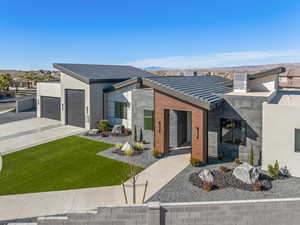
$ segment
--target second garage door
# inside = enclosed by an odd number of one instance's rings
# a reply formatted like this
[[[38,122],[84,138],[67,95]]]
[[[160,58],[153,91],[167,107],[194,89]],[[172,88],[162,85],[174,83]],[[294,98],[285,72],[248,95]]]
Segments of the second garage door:
[[[85,91],[83,90],[72,90],[68,89],[67,91],[66,89],[66,121],[68,125],[71,125],[79,127],[85,127]]]
[[[60,98],[55,97],[41,96],[41,117],[57,120],[60,120],[61,118],[61,117]]]

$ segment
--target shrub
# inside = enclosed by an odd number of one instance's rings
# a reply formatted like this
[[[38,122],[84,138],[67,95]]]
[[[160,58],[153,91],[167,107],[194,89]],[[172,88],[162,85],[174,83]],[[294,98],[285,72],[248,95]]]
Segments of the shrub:
[[[277,159],[273,167],[270,163],[270,165],[268,165],[268,172],[270,177],[275,180],[279,178],[280,176],[280,171],[278,162]]]
[[[202,188],[207,191],[209,192],[209,191],[213,190],[213,183],[209,182],[203,182],[202,184]]]
[[[223,160],[224,158],[223,154],[222,153],[218,154],[218,158],[217,156],[218,160]]]
[[[260,182],[255,182],[253,185],[253,190],[256,191],[261,191],[263,188],[263,184]]]
[[[235,163],[240,164],[241,164],[241,162],[240,158],[235,158],[234,161]]]
[[[134,150],[132,149],[126,149],[124,152],[125,157],[126,156],[130,156],[134,155]]]
[[[143,151],[145,148],[143,143],[140,143],[138,142],[134,144],[134,148],[138,151]]]
[[[230,171],[231,170],[224,166],[221,166],[219,169],[220,172],[225,173]]]
[[[124,135],[128,136],[131,135],[131,131],[129,129],[125,128],[124,131]]]
[[[156,149],[154,148],[152,152],[153,157],[158,158],[162,157],[161,156],[161,153]]]
[[[190,159],[190,164],[195,167],[199,166],[201,162],[199,162],[201,161],[192,157]]]
[[[140,134],[139,141],[142,142],[143,140],[143,131],[141,127],[140,130]]]
[[[253,147],[251,147],[251,150],[248,157],[248,163],[252,166],[254,166],[254,154]]]
[[[100,120],[98,124],[98,129],[102,132],[110,131],[109,130],[109,124],[108,120]]]
[[[117,144],[114,146],[118,149],[121,149],[123,146],[123,144]]]

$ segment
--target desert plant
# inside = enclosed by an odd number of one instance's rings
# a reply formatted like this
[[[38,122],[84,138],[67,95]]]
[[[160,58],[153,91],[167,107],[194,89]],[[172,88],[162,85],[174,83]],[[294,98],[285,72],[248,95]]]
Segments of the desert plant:
[[[138,142],[134,144],[134,148],[138,151],[143,151],[145,148],[143,143],[139,142]]]
[[[240,158],[235,158],[234,161],[236,164],[241,164],[241,162]]]
[[[253,148],[251,145],[251,150],[248,157],[248,163],[252,166],[254,166],[254,153]]]
[[[162,155],[161,154],[158,150],[154,148],[152,151],[152,156],[156,158],[158,158]]]
[[[105,132],[109,130],[109,124],[108,120],[100,120],[98,124],[98,128],[101,132]]]
[[[270,164],[268,166],[268,172],[270,177],[275,180],[279,178],[280,177],[280,173],[279,164],[277,160],[276,161],[274,165],[274,166]]]
[[[121,149],[123,146],[123,144],[117,144],[114,146],[118,149]]]
[[[191,157],[190,160],[190,164],[195,167],[199,166],[201,162],[199,162],[201,161],[193,157]]]
[[[133,137],[134,135],[133,139],[134,137],[134,142],[137,142],[137,129],[135,125],[134,128]]]
[[[206,182],[208,181],[202,183],[202,188],[207,191],[209,192],[209,191],[213,190],[213,183],[211,182]]]
[[[230,171],[231,170],[224,166],[221,166],[219,169],[220,172],[225,173]]]
[[[132,149],[126,149],[124,152],[125,157],[126,156],[130,156],[134,155],[134,150]]]
[[[261,182],[256,182],[251,186],[253,186],[253,190],[256,191],[261,191],[263,188],[263,186]]]
[[[143,131],[141,127],[140,130],[140,134],[139,141],[142,142],[143,140]]]

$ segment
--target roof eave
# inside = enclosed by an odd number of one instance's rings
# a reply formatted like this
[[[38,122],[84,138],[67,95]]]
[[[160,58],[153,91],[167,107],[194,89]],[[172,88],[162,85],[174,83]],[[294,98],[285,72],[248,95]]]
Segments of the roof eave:
[[[167,88],[163,86],[149,80],[150,79],[143,78],[142,81],[144,85],[151,87],[160,92],[176,98],[183,101],[190,103],[198,107],[203,108],[207,110],[210,110],[214,108],[214,106],[213,105],[208,103],[194,98],[183,94]]]

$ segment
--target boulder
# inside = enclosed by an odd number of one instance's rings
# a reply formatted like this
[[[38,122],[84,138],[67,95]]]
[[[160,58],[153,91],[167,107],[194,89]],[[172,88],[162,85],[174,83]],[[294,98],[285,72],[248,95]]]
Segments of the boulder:
[[[286,168],[288,167],[284,167],[279,170],[280,176],[287,177],[291,176],[290,175],[290,173],[288,169]]]
[[[114,125],[112,131],[113,134],[118,135],[122,134],[123,130],[124,130],[124,126],[120,124],[118,125]]]
[[[252,184],[258,181],[259,177],[259,173],[257,169],[256,168],[252,166],[247,163],[244,163],[234,169],[233,172],[233,176],[234,176],[238,179],[245,183],[250,184]]]
[[[203,182],[207,182],[212,183],[214,182],[214,179],[212,173],[207,169],[205,169],[201,171],[198,176],[199,176],[199,177]]]
[[[89,135],[97,135],[99,132],[99,130],[97,129],[90,129],[88,132]]]
[[[132,150],[134,150],[133,146],[128,142],[126,142],[121,149],[122,153],[123,152],[127,151],[131,149]]]

